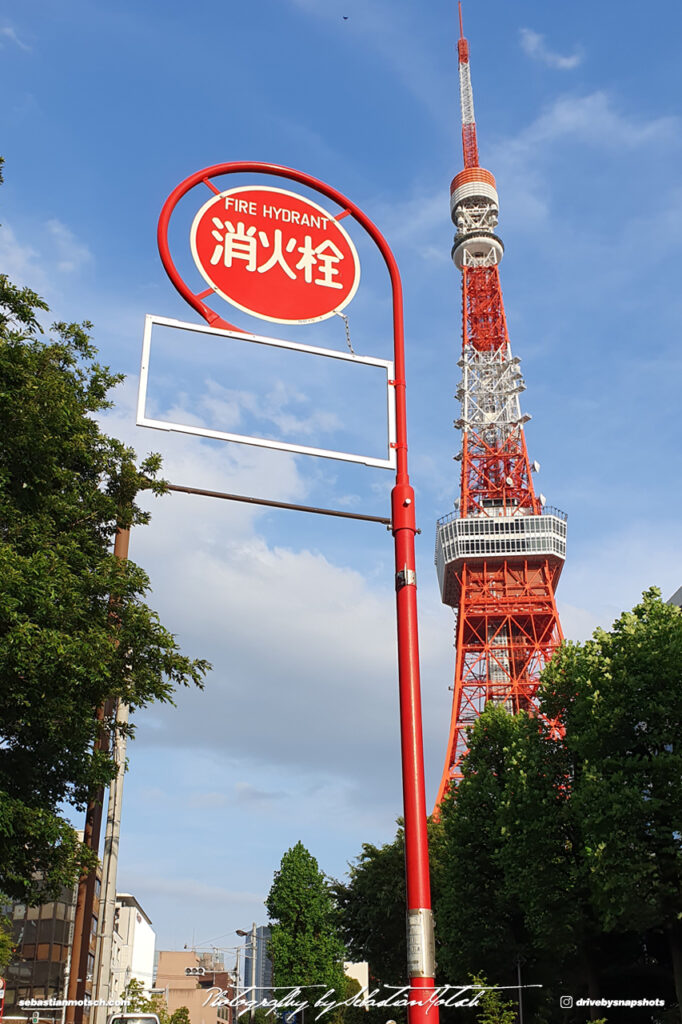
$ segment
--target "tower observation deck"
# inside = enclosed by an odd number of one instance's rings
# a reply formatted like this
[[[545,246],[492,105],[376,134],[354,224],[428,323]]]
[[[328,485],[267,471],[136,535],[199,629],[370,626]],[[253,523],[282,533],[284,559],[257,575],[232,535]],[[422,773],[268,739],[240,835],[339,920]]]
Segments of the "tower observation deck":
[[[460,5],[460,36],[458,47],[464,166],[451,184],[451,215],[456,231],[451,257],[462,276],[462,329],[461,380],[455,396],[461,404],[461,414],[455,423],[463,441],[455,459],[461,462],[461,484],[454,512],[438,520],[436,535],[436,565],[442,601],[456,610],[456,656],[451,723],[436,808],[461,776],[461,760],[467,749],[467,733],[490,700],[513,712],[535,710],[540,673],[563,639],[554,596],[566,553],[566,515],[546,505],[544,495],[536,495],[532,475],[541,467],[529,461],[523,425],[531,418],[521,412],[520,395],[525,389],[519,358],[512,356],[498,271],[505,247],[497,234],[499,203],[495,179],[479,162],[467,39],[463,36]]]

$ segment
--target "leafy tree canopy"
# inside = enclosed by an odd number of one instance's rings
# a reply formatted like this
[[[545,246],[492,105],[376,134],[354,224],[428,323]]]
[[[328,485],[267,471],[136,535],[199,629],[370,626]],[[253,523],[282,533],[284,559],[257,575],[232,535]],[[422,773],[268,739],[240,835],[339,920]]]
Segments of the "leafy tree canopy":
[[[316,860],[300,841],[284,854],[265,903],[271,920],[271,936],[268,949],[273,965],[274,985],[300,985],[307,1003],[313,1008],[316,1000],[328,989],[333,989],[337,994],[334,998],[338,1001],[345,999],[348,986],[343,967],[346,951],[337,929],[335,908],[330,884],[319,868]],[[333,1020],[334,1016],[330,1013],[325,1019]]]
[[[489,987],[484,977],[474,976],[472,981],[475,986],[485,990],[479,1001],[479,1011],[477,1017],[477,1024],[517,1024],[518,1019],[516,1003],[511,1000],[505,1000],[501,991],[493,987]]]
[[[171,1014],[168,1009],[166,1001],[160,992],[156,992],[148,998],[144,993],[144,988],[138,979],[132,978],[126,987],[123,996],[126,1002],[125,1013],[153,1013],[158,1016],[160,1024],[191,1024],[189,1011],[186,1006],[181,1006]]]
[[[436,923],[438,982],[451,985],[481,971],[498,985],[514,987],[521,973],[525,1015],[539,1024],[583,1024],[584,1010],[560,1008],[561,994],[665,999],[666,1011],[652,1017],[649,1009],[627,1011],[634,1024],[679,1020],[682,1003],[682,653],[682,611],[663,602],[659,592],[651,588],[633,610],[620,616],[610,631],[598,630],[586,644],[565,644],[544,672],[539,715],[512,714],[490,702],[473,727],[457,793],[441,807],[441,829],[430,826],[430,861]],[[380,847],[365,844],[345,883],[336,886],[344,937],[354,958],[368,958],[373,975],[387,984],[405,977],[403,837],[401,829],[393,842]],[[491,1004],[484,1007],[491,1020],[507,1019],[510,1008]]]
[[[534,1020],[556,1020],[559,991],[581,992],[594,998],[610,993],[670,999],[673,979],[682,1006],[682,946],[679,923],[682,918],[682,710],[679,699],[682,676],[682,612],[662,601],[659,592],[651,588],[632,612],[623,613],[610,631],[598,630],[586,644],[565,644],[544,672],[539,716],[508,715],[504,709],[489,704],[475,725],[456,796],[443,807],[449,881],[439,922],[445,930],[444,961],[453,971],[481,969],[508,985],[517,955],[522,960],[524,980],[544,985],[543,993],[527,993]],[[581,1020],[578,1011],[561,1019]],[[563,727],[559,737],[550,722]]]
[[[85,853],[59,809],[63,803],[82,809],[94,787],[107,783],[114,776],[114,762],[105,750],[92,754],[96,736],[113,728],[111,720],[98,724],[94,712],[108,700],[120,698],[134,711],[156,701],[171,702],[176,685],[200,684],[209,664],[183,656],[176,642],[144,600],[150,580],[134,562],[115,559],[110,548],[117,528],[145,524],[149,517],[135,501],[140,489],[164,490],[157,476],[161,461],[154,455],[137,467],[134,451],[104,433],[95,418],[111,405],[107,394],[122,378],[97,362],[88,324],[53,324],[53,336],[44,341],[38,318],[48,305],[30,289],[17,287],[0,274],[0,887],[8,896],[27,901],[49,897],[76,878]]]
[[[548,714],[559,718],[565,728],[564,744],[576,768],[570,780],[574,817],[579,820],[594,912],[603,930],[608,933],[660,931],[667,936],[678,1001],[682,1007],[682,744],[682,610],[663,601],[659,590],[651,587],[632,611],[623,613],[609,631],[598,629],[588,643],[565,645],[545,672],[541,703]]]
[[[405,978],[407,957],[406,944],[405,903],[404,830],[400,827],[392,843],[380,846],[365,843],[355,863],[350,865],[348,883],[335,882],[334,891],[338,906],[341,931],[350,954],[357,961],[368,961],[372,978],[379,984],[399,983]]]
[[[501,816],[505,803],[509,752],[514,746],[518,722],[501,708],[489,703],[477,723],[470,738],[468,755],[463,764],[463,778],[458,787],[456,797],[446,800],[441,810],[446,839],[446,854],[448,883],[445,887],[438,919],[438,931],[442,933],[440,964],[449,979],[458,980],[480,971],[506,982],[514,968],[515,959],[526,949],[528,937],[519,903],[507,882],[500,858],[501,838]]]
[[[334,882],[334,894],[338,906],[341,932],[353,960],[369,962],[371,985],[405,984],[407,963],[406,932],[405,840],[402,819],[399,819],[395,840],[379,847],[368,843],[363,844],[361,853],[349,867],[349,882]],[[440,963],[443,931],[438,925],[442,894],[450,886],[445,859],[444,833],[441,823],[429,820],[428,831],[432,902],[436,919],[436,962]]]
[[[4,973],[4,969],[9,963],[13,957],[15,949],[15,944],[12,935],[12,924],[11,919],[2,912],[3,905],[7,904],[7,899],[0,894],[0,974]]]

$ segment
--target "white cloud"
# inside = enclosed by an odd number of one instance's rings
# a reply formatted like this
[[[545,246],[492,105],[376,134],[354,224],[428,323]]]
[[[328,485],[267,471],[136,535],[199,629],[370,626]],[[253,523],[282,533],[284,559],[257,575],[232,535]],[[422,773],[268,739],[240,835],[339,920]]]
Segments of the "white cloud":
[[[299,472],[296,461],[292,455],[243,445],[206,441],[180,434],[135,427],[137,379],[131,375],[112,395],[116,406],[102,419],[105,431],[133,446],[141,455],[152,450],[163,455],[163,477],[173,483],[219,491],[266,496],[266,492],[284,501],[302,500],[306,497],[307,483]],[[172,515],[177,517],[177,528],[192,535],[198,509],[201,508],[203,541],[209,546],[220,541],[228,506],[231,537],[251,536],[253,522],[265,513],[258,506],[227,504],[212,499],[171,494],[160,502],[150,499],[154,519],[173,507]],[[177,416],[189,422],[191,414],[180,405],[167,412],[168,418]],[[142,538],[155,549],[157,531],[142,531]]]
[[[234,797],[235,801],[252,804],[268,803],[282,800],[287,794],[280,790],[267,790],[258,787],[249,782],[239,781],[233,786]]]
[[[526,54],[550,67],[560,70],[570,70],[578,66],[582,61],[582,55],[579,50],[568,56],[561,55],[549,49],[545,43],[544,36],[528,28],[522,28],[520,32],[521,46]]]
[[[621,112],[610,95],[602,90],[584,96],[564,95],[558,97],[516,136],[502,138],[489,150],[489,166],[493,167],[501,191],[502,217],[535,229],[549,218],[551,186],[550,161],[559,143],[588,146],[603,154],[633,151],[655,145],[668,148],[679,144],[680,118],[667,116],[648,119],[629,116]]]
[[[447,183],[441,183],[430,191],[420,190],[414,195],[402,198],[398,205],[394,202],[381,204],[377,204],[379,211],[377,219],[382,226],[382,230],[390,237],[393,243],[408,242],[420,252],[431,249],[430,240],[434,231],[442,229],[443,223],[447,224],[449,217],[449,197]]]
[[[293,434],[301,438],[317,437],[338,430],[342,425],[337,414],[318,409],[305,416],[297,415],[290,407],[305,406],[309,401],[306,395],[280,380],[276,381],[264,397],[253,392],[241,391],[224,387],[209,379],[206,383],[207,394],[201,404],[211,415],[211,426],[224,430],[234,430],[242,424],[243,412],[249,413],[266,423],[274,424],[283,438]]]
[[[144,884],[147,891],[159,894],[170,899],[178,898],[182,900],[191,899],[195,901],[207,901],[211,903],[231,906],[235,902],[245,902],[261,904],[263,895],[231,889],[220,888],[213,883],[201,883],[192,878],[162,878],[158,877],[152,880],[147,879]]]
[[[560,586],[560,597],[570,603],[569,614],[574,622],[576,614],[582,610],[592,617],[593,626],[584,618],[582,632],[572,631],[572,639],[585,639],[597,625],[608,628],[621,612],[634,606],[639,600],[643,591],[652,586],[660,587],[664,599],[668,599],[682,583],[682,543],[675,519],[658,516],[655,529],[646,519],[626,521],[619,527],[614,522],[606,533],[593,523],[588,540],[582,539],[579,557],[571,556],[570,546],[565,574]]]
[[[561,96],[542,114],[534,121],[518,140],[520,144],[529,147],[566,138],[589,142],[602,148],[635,148],[657,141],[666,142],[674,139],[679,129],[679,119],[675,117],[662,117],[646,119],[639,119],[622,114],[616,107],[608,93],[600,90],[582,97],[570,96]]]
[[[50,219],[46,224],[51,237],[54,241],[56,253],[56,265],[58,270],[69,273],[80,269],[92,260],[92,253],[87,245],[79,241],[71,230],[58,219]]]
[[[29,46],[20,39],[14,29],[8,26],[4,26],[0,28],[0,36],[8,39],[21,49],[30,53],[31,47]]]
[[[208,657],[215,665],[204,692],[184,691],[178,695],[178,710],[158,708],[144,714],[145,745],[220,752],[232,759],[314,772],[358,793],[369,776],[384,780],[396,769],[399,746],[396,689],[396,643],[391,540],[379,529],[374,560],[360,571],[330,559],[306,542],[306,525],[299,520],[285,542],[273,542],[261,521],[268,513],[257,507],[175,494],[152,502],[153,523],[132,537],[131,556],[149,571],[154,591],[150,601],[170,628],[181,633],[187,653]],[[163,475],[174,482],[290,500],[303,500],[308,485],[294,457],[235,445],[210,445],[192,438],[159,434],[142,438],[131,427],[133,381],[119,390],[119,408],[105,420],[105,429],[141,449],[160,448],[165,458]],[[438,645],[442,621],[424,615],[424,671],[431,680],[451,675],[449,639]],[[233,799],[247,798],[246,791],[235,790]],[[378,579],[372,578],[380,561]]]
[[[500,138],[486,150],[485,165],[494,170],[500,192],[501,206],[501,231],[504,236],[505,223],[521,224],[534,231],[551,217],[552,158],[560,144],[588,145],[601,153],[639,150],[652,145],[668,148],[679,145],[681,119],[671,116],[640,118],[623,113],[609,94],[600,90],[583,96],[559,95],[517,134]],[[416,256],[425,264],[449,264],[449,248],[445,242],[449,209],[447,187],[440,183],[427,189],[423,187],[398,202],[375,202],[378,222],[395,247],[406,246],[406,259]],[[669,223],[679,205],[679,195],[668,211]]]
[[[61,282],[56,281],[56,271],[66,274],[76,273],[92,259],[89,247],[78,241],[72,231],[58,219],[51,219],[46,222],[47,230],[28,234],[33,240],[33,244],[24,244],[19,241],[13,225],[4,222],[0,228],[0,268],[16,286],[29,287],[46,298],[51,307],[59,307],[63,297],[60,290]]]
[[[178,622],[216,665],[204,694],[189,692],[179,697],[182,713],[159,711],[156,716],[163,726],[149,741],[177,747],[228,749],[233,757],[265,759],[271,763],[311,769],[324,765],[324,771],[359,783],[369,774],[382,770],[382,756],[397,738],[386,725],[394,717],[395,639],[393,596],[390,586],[372,588],[359,572],[332,563],[321,554],[298,547],[273,547],[260,535],[226,539],[220,551],[193,544],[191,552],[170,554],[165,573],[154,559],[153,576],[157,596],[163,596],[164,618]],[[174,521],[156,514],[155,529],[163,531],[167,545]],[[348,758],[348,737],[353,736],[353,758]],[[182,588],[173,592],[173,579],[183,580]]]
[[[40,263],[40,255],[36,249],[29,245],[24,245],[19,242],[12,228],[4,222],[0,230],[0,264],[2,271],[17,285],[31,287],[36,290],[42,290],[48,282],[48,278]]]

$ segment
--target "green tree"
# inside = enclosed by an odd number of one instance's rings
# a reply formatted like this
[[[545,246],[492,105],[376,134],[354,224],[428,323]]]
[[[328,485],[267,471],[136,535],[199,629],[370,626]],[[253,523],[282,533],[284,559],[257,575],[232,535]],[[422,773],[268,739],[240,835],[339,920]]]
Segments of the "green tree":
[[[682,710],[679,699],[682,688],[682,611],[663,602],[659,590],[651,587],[632,611],[622,614],[609,632],[599,629],[585,645],[566,645],[546,671],[541,702],[549,715],[559,718],[566,730],[564,742],[582,768],[574,779],[572,801],[582,826],[592,902],[605,933],[662,932],[668,943],[678,1004],[682,1008]]]
[[[488,706],[474,727],[457,797],[442,808],[450,879],[439,921],[445,932],[445,961],[452,973],[479,969],[509,985],[511,961],[522,958],[524,982],[544,985],[544,996],[532,990],[527,997],[534,1021],[583,1020],[578,1009],[566,1015],[557,1008],[561,992],[671,998],[671,975],[679,971],[679,922],[682,916],[682,784],[680,686],[682,679],[682,614],[652,589],[632,612],[622,615],[609,633],[599,629],[587,644],[565,644],[544,673],[539,716],[509,715],[500,707]],[[666,959],[662,939],[670,946]]]
[[[582,990],[583,948],[585,907],[580,898],[580,861],[576,858],[567,798],[565,754],[541,720],[522,713],[512,716],[502,707],[489,703],[473,729],[456,797],[447,801],[442,810],[447,852],[445,858],[450,881],[442,899],[443,963],[452,979],[483,971],[503,985],[515,985],[519,963],[523,964],[523,983],[544,986],[525,991],[526,1009],[537,1022],[556,1019],[559,992]]]
[[[405,984],[407,963],[406,934],[405,841],[403,824],[400,818],[395,840],[379,847],[368,843],[363,844],[361,852],[349,869],[347,882],[334,882],[334,894],[338,906],[341,933],[352,958],[359,961],[366,960],[370,968],[371,985]],[[445,858],[444,832],[441,823],[428,820],[429,853],[432,901],[436,920],[436,960],[439,965],[443,931],[438,922],[442,895],[449,883]]]
[[[126,1000],[125,1013],[153,1013],[158,1016],[160,1024],[191,1024],[189,1009],[185,1006],[181,1006],[171,1014],[168,1009],[167,1003],[161,993],[156,992],[149,997],[145,996],[142,984],[138,979],[132,978],[126,987],[122,997]]]
[[[443,808],[443,819],[449,846],[450,886],[443,899],[444,959],[454,977],[464,976],[478,965],[501,984],[514,985],[517,977],[517,959],[522,965],[522,982],[536,987],[527,990],[523,1000],[533,1021],[583,1021],[580,1010],[567,1014],[558,1007],[560,994],[573,993],[599,998],[602,979],[619,992],[642,956],[642,939],[633,934],[606,935],[591,900],[589,872],[581,820],[572,797],[573,781],[579,765],[543,719],[522,713],[512,716],[499,706],[489,705],[475,725],[456,798]]]
[[[4,971],[4,969],[14,956],[15,944],[12,935],[12,924],[11,920],[6,914],[2,912],[2,908],[8,901],[0,895],[0,976]]]
[[[171,702],[175,685],[199,684],[209,665],[183,657],[176,642],[143,599],[149,588],[148,576],[134,562],[115,559],[110,548],[117,528],[146,523],[149,517],[135,502],[141,488],[165,489],[156,476],[161,462],[152,456],[138,468],[133,451],[103,432],[95,418],[111,404],[106,395],[122,378],[97,362],[88,324],[54,324],[52,340],[42,341],[38,317],[47,304],[29,289],[16,287],[0,274],[0,890],[25,902],[48,897],[73,882],[87,857],[60,809],[64,803],[82,809],[94,788],[111,780],[116,767],[106,750],[93,754],[94,738],[113,729],[112,720],[96,721],[94,710],[119,697],[135,711],[154,701]]]
[[[583,823],[574,796],[574,783],[581,773],[581,762],[546,718],[520,714],[511,719],[512,738],[506,750],[504,793],[499,814],[500,842],[496,857],[503,873],[505,892],[519,904],[528,938],[524,971],[526,977],[545,986],[548,1009],[555,1005],[558,990],[583,992],[595,999],[599,997],[603,973],[620,968],[626,958],[638,955],[638,943],[606,937],[591,900],[589,863],[586,857]],[[537,1003],[538,993],[531,993],[528,1001]]]
[[[337,929],[337,917],[330,883],[319,869],[317,861],[300,841],[284,854],[265,903],[272,923],[269,951],[273,966],[273,981],[276,986],[300,986],[305,999],[311,1008],[327,989],[332,989],[337,994],[329,998],[339,1001],[347,997],[347,980],[342,969],[346,951]],[[305,1018],[310,1020],[310,1011],[306,1011]],[[332,1020],[334,1015],[330,1014],[325,1019]]]
[[[500,853],[503,840],[501,817],[505,805],[508,753],[514,742],[515,720],[500,707],[489,704],[477,722],[470,738],[469,752],[463,764],[463,777],[457,789],[456,799],[451,797],[444,802],[441,812],[445,835],[448,884],[443,893],[437,927],[441,934],[441,970],[450,981],[458,982],[463,978],[482,972],[504,982],[511,981],[517,956],[528,956],[529,938],[519,900],[507,885]]]
[[[393,842],[379,847],[368,843],[363,844],[361,853],[349,867],[348,883],[334,882],[334,894],[339,910],[340,930],[351,957],[355,960],[368,962],[373,985],[399,984],[405,978],[407,961],[405,913],[406,902],[404,852],[404,831],[401,825]]]
[[[485,979],[479,976],[473,976],[472,983],[477,987],[485,989],[478,1004],[480,1008],[476,1019],[478,1024],[517,1024],[517,1007],[513,1001],[505,1001],[500,991],[493,987],[489,987]]]

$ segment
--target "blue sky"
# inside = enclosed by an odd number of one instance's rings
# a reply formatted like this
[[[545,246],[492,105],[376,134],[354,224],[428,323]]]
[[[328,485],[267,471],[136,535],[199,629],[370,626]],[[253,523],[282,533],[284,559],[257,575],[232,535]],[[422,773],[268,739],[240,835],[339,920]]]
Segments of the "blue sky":
[[[28,0],[24,5],[0,3],[0,78],[6,183],[0,192],[0,269],[47,296],[55,319],[91,319],[104,360],[128,375],[106,426],[144,453],[159,449],[172,482],[386,514],[391,473],[136,429],[134,407],[144,313],[198,320],[166,280],[155,247],[156,220],[165,197],[183,178],[206,165],[240,159],[271,161],[308,171],[346,193],[375,220],[396,253],[405,285],[410,466],[416,493],[422,676],[429,804],[435,795],[448,731],[453,665],[452,612],[439,604],[433,560],[434,520],[451,509],[458,487],[455,387],[460,343],[459,278],[450,261],[449,181],[461,166],[454,2],[395,0],[244,0],[149,3]],[[468,0],[463,10],[470,47],[481,162],[496,175],[501,205],[499,231],[507,249],[501,272],[512,345],[525,373],[529,455],[542,463],[536,486],[569,515],[568,558],[557,596],[565,632],[577,640],[610,621],[653,583],[669,596],[681,583],[679,424],[682,208],[678,5],[666,3],[549,4],[540,0]],[[132,537],[131,554],[152,576],[152,603],[189,652],[215,663],[204,693],[180,694],[177,710],[153,709],[140,715],[126,783],[119,889],[135,893],[157,927],[161,949],[195,943],[234,946],[234,930],[266,919],[262,903],[283,851],[301,838],[330,875],[340,876],[363,843],[389,840],[400,808],[392,543],[384,528],[175,496],[153,502],[153,524]],[[365,424],[356,396],[327,389],[331,404],[320,406],[313,375],[277,374],[237,383],[222,355],[187,346],[156,380],[155,402],[161,411],[244,423],[255,402],[266,402],[272,419],[334,443],[335,423]],[[360,291],[347,310],[355,351],[389,357],[386,281],[368,247],[355,232],[364,271]],[[225,315],[247,330],[345,348],[342,321],[277,330],[226,307]]]

